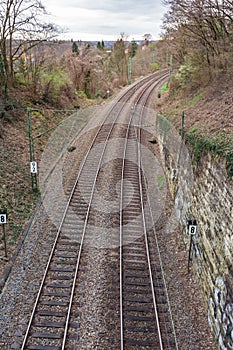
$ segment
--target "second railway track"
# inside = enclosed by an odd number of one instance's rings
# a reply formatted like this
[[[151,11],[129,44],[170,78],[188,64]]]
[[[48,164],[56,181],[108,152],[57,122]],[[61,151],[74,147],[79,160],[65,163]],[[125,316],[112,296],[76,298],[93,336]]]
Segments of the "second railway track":
[[[140,141],[140,125],[144,107],[151,94],[166,77],[166,73],[164,77],[152,76],[139,83],[122,95],[115,105],[110,107],[103,122],[97,129],[91,144],[75,175],[71,176],[66,187],[67,203],[58,226],[57,235],[48,260],[27,328],[21,349],[40,350],[103,349],[154,349],[165,350],[178,349],[171,318],[165,282],[161,266],[161,261],[157,252],[150,210],[145,210],[145,205],[148,201],[146,183],[141,162]],[[108,154],[115,153],[115,158],[112,162],[110,174],[106,178],[103,170],[107,165]],[[99,265],[102,277],[94,276],[88,279],[88,274],[92,275],[91,266]],[[107,300],[100,301],[98,310],[90,311],[91,305],[95,305],[97,296],[100,300],[102,294]],[[109,140],[118,138],[117,150]],[[104,209],[104,205],[99,203],[100,191],[103,201],[108,208]],[[98,327],[103,327],[107,332],[98,331]],[[104,225],[111,229],[105,234]],[[104,338],[103,340],[93,340],[93,338]],[[94,251],[94,261],[90,262]],[[87,322],[94,323],[86,327]],[[111,311],[108,317],[108,306]],[[134,114],[137,108],[140,112]],[[86,282],[93,279],[93,283]],[[119,191],[116,195],[116,187]]]

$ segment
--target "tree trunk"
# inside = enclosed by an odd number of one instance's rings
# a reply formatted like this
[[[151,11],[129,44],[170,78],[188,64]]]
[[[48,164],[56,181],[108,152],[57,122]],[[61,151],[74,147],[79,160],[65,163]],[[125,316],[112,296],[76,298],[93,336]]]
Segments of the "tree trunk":
[[[0,55],[1,63],[0,61],[1,67],[1,72],[2,76],[1,79],[3,95],[3,104],[6,104],[6,102],[8,98],[8,68],[9,70],[8,64],[6,50],[6,43],[3,39],[1,42]]]

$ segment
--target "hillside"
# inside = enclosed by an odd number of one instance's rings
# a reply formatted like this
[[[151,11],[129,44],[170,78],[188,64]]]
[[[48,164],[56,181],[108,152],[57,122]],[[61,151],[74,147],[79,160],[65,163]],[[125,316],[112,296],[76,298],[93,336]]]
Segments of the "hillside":
[[[7,258],[5,255],[4,242],[1,229],[0,233],[0,290],[9,272],[11,265],[14,261],[18,246],[24,232],[30,220],[32,214],[40,198],[39,192],[34,186],[33,190],[30,171],[30,160],[29,147],[27,109],[23,108],[20,112],[14,122],[10,119],[11,121],[1,120],[0,155],[1,155],[0,172],[0,205],[1,213],[7,211],[7,224],[5,228],[6,234]],[[72,114],[74,110],[66,110],[53,109],[47,105],[42,108],[31,112],[32,137],[34,137],[35,159],[39,163],[44,149],[51,134],[58,124],[65,118]],[[37,134],[42,136],[37,138]]]
[[[186,131],[192,126],[201,126],[206,131],[208,130],[209,134],[213,134],[220,131],[227,132],[233,132],[233,85],[230,81],[226,82],[222,81],[207,87],[187,96],[184,99],[182,92],[173,98],[170,98],[168,93],[163,96],[163,100],[161,112],[174,120],[175,125],[178,125],[179,116],[181,111],[184,111],[186,116]]]
[[[231,80],[227,76],[225,78],[211,85],[188,94],[185,94],[184,91],[179,91],[176,96],[170,96],[169,92],[162,93],[162,102],[159,108],[161,113],[171,120],[179,131],[181,128],[181,118],[183,111],[185,117],[184,122],[185,136],[186,142],[192,146],[195,160],[198,161],[202,153],[209,151],[226,159],[226,165],[230,179],[233,177],[233,85]]]

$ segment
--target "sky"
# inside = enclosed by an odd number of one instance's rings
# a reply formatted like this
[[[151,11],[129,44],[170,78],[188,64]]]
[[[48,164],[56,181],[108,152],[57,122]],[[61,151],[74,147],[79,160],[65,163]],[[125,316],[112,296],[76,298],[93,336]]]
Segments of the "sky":
[[[128,40],[141,40],[144,34],[151,34],[153,40],[158,39],[161,32],[161,26],[163,14],[168,10],[162,5],[161,0],[49,0],[43,1],[46,10],[50,13],[50,21],[62,27],[66,31],[59,38],[87,41],[92,40],[101,41],[116,40],[120,37],[120,33],[124,33],[128,35]]]

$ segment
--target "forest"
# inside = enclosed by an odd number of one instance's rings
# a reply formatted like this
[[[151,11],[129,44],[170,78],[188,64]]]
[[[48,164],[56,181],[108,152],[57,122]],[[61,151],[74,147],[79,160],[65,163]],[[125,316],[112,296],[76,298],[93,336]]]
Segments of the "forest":
[[[25,107],[28,103],[34,105],[46,104],[60,108],[70,108],[85,105],[85,100],[100,98],[106,98],[116,90],[130,82],[135,78],[169,66],[174,68],[178,73],[171,83],[171,91],[184,87],[187,83],[190,89],[195,89],[217,79],[224,73],[229,79],[232,75],[233,37],[233,7],[232,0],[162,0],[168,9],[163,19],[161,39],[156,42],[151,42],[147,36],[142,37],[142,43],[128,42],[126,33],[119,34],[119,38],[111,49],[107,48],[102,40],[95,47],[85,42],[77,42],[73,39],[65,42],[55,39],[61,30],[52,23],[45,21],[46,9],[40,0],[2,0],[0,7],[0,81],[1,85],[0,96],[1,119],[5,120],[18,113],[14,110],[18,107]]]

